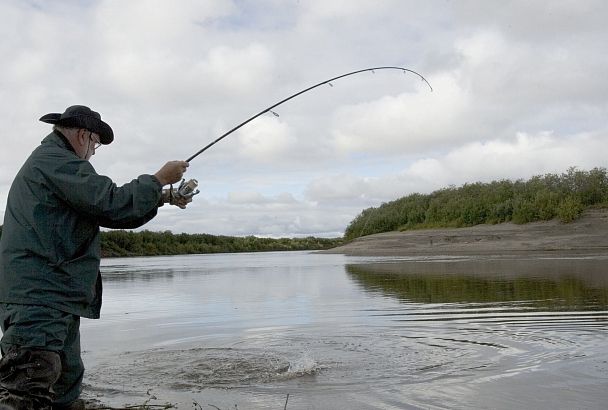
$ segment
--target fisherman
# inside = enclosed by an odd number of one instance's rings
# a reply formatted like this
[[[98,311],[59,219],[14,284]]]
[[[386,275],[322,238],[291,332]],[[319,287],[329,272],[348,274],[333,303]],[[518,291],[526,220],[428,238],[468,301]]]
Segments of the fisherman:
[[[63,113],[52,113],[39,118],[43,122],[53,124],[53,130],[32,153],[16,176],[9,191],[0,246],[0,326],[2,330],[0,370],[0,409],[26,410],[84,409],[84,402],[79,398],[84,369],[80,351],[79,317],[99,319],[102,296],[102,285],[100,273],[100,227],[123,229],[138,228],[156,216],[158,207],[168,203],[183,208],[193,199],[176,195],[176,190],[162,188],[180,181],[189,163],[184,161],[169,161],[154,174],[144,174],[119,188],[109,177],[98,175],[89,160],[102,145],[110,144],[114,138],[113,131],[98,113],[85,106],[76,105],[67,108]]]

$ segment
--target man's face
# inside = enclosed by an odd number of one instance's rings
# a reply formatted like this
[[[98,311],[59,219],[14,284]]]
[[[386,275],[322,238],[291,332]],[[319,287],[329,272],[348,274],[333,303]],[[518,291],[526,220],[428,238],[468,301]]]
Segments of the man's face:
[[[80,129],[78,132],[78,148],[77,153],[82,159],[89,160],[95,153],[96,149],[101,146],[100,139],[99,135],[85,129]]]

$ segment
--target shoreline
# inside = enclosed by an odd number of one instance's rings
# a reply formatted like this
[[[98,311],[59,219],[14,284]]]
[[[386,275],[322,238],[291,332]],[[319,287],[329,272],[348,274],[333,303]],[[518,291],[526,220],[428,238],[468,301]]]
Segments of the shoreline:
[[[396,231],[370,235],[358,238],[347,244],[319,252],[343,254],[349,256],[466,256],[505,257],[532,256],[537,257],[575,257],[608,256],[608,209],[588,209],[574,222],[565,224],[555,220],[522,224],[505,223],[493,225],[479,225],[461,228],[440,228],[406,231]]]

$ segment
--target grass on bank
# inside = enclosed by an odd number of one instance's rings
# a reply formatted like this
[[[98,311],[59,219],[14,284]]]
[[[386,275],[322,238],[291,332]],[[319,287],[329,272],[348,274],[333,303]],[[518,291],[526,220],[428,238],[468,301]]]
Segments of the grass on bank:
[[[363,236],[388,231],[446,227],[463,227],[481,224],[494,224],[508,222],[520,224],[557,218],[566,223],[576,220],[586,208],[595,206],[608,207],[608,176],[605,168],[597,168],[587,171],[570,168],[566,173],[535,176],[526,181],[521,180],[513,181],[507,180],[493,181],[489,183],[474,183],[456,187],[452,186],[426,194],[415,193],[381,205],[363,210],[347,227],[344,237],[347,241]]]

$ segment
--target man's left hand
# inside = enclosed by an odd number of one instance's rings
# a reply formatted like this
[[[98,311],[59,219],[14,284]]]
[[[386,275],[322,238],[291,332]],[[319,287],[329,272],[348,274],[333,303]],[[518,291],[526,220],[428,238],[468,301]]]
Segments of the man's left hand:
[[[173,205],[177,206],[182,209],[185,209],[190,202],[192,202],[192,196],[187,197],[179,196],[178,197],[174,197],[172,203],[171,201],[171,205]]]
[[[184,210],[190,202],[192,202],[193,195],[187,196],[183,196],[179,194],[177,188],[173,188],[171,192],[171,188],[167,188],[162,190],[161,198],[162,200],[162,204],[168,203],[172,205],[176,206]]]

